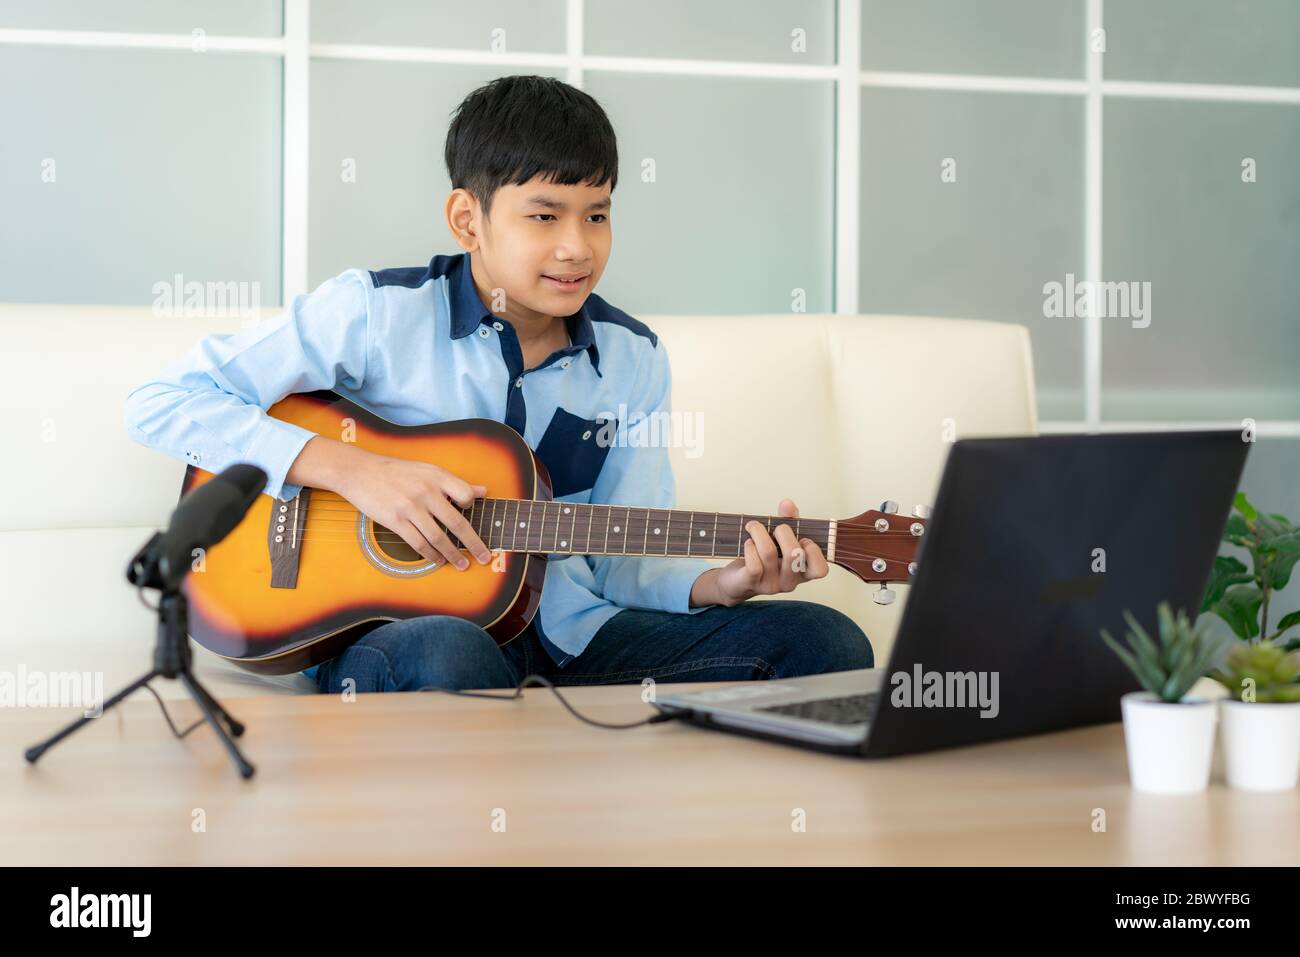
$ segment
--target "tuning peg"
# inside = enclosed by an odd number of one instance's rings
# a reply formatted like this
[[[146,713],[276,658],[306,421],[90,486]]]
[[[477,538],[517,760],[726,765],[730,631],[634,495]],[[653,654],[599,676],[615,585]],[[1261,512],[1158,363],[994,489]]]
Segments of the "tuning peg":
[[[892,500],[885,500],[881,505],[879,510],[887,514],[894,514],[898,512],[899,506],[897,502]]]
[[[917,504],[912,511],[912,516],[924,519],[928,519],[932,512],[931,508],[925,505]]]
[[[894,592],[886,587],[882,584],[878,592],[872,594],[872,599],[876,604],[883,605],[887,605],[892,603],[896,596]]]

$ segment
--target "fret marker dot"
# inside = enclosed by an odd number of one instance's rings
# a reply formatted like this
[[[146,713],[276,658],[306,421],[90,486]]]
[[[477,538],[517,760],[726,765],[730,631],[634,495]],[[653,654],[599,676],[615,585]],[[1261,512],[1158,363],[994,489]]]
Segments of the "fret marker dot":
[[[568,514],[570,512],[570,508],[566,507],[565,506],[564,510],[564,514]]]
[[[614,526],[613,531],[617,533],[618,532],[620,531],[620,526]]]
[[[560,544],[561,547],[567,547],[567,541],[561,541]]]
[[[699,534],[702,537],[706,535],[706,531],[702,529]]]
[[[526,522],[520,522],[520,527],[526,527]]]
[[[501,521],[499,520],[498,519],[495,523],[495,526],[499,527],[501,525]]]
[[[654,532],[656,535],[660,534],[660,528],[655,527]]]

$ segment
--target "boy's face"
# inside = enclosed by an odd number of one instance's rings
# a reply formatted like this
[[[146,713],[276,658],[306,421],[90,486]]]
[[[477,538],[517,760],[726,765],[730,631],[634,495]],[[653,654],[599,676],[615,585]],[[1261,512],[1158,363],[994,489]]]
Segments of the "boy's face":
[[[523,185],[503,185],[493,197],[490,217],[484,217],[478,200],[465,190],[454,190],[448,202],[449,222],[461,245],[471,252],[476,284],[488,307],[513,319],[531,322],[576,313],[602,276],[611,250],[612,238],[610,219],[611,193],[609,185],[558,185],[536,178]],[[505,290],[504,310],[494,309],[494,289]]]

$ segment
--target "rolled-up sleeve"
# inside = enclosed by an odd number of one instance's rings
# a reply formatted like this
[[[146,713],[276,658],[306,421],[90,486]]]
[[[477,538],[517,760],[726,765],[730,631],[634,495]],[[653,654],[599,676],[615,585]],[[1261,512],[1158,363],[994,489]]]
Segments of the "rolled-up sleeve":
[[[676,507],[676,488],[667,447],[661,439],[671,431],[650,428],[651,419],[662,415],[664,422],[671,411],[671,369],[664,341],[656,340],[641,367],[627,405],[628,423],[618,423],[623,437],[611,447],[591,494],[592,503],[671,509]],[[695,614],[713,606],[689,607],[691,587],[699,575],[716,565],[703,558],[588,555],[599,591],[606,599],[621,607]],[[650,441],[657,433],[661,441],[653,446]]]
[[[134,388],[126,398],[124,420],[128,435],[138,442],[214,473],[240,461],[257,465],[269,475],[265,494],[287,500],[301,492],[301,486],[285,484],[287,472],[314,432],[266,415],[266,410],[289,394],[333,388],[340,383],[356,391],[365,380],[371,340],[372,290],[365,272],[350,269],[307,294],[296,296],[285,313],[234,334],[213,334],[202,339],[189,352],[152,379]]]

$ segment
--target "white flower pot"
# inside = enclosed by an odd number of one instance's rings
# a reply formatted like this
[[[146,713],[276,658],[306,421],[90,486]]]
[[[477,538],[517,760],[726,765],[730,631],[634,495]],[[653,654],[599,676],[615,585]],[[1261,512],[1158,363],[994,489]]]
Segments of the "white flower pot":
[[[1186,794],[1204,790],[1208,784],[1218,710],[1214,700],[1188,695],[1179,703],[1165,703],[1150,692],[1127,693],[1120,699],[1131,784],[1135,790],[1161,794]]]
[[[1227,782],[1231,787],[1256,791],[1283,790],[1295,787],[1300,776],[1300,702],[1284,703],[1246,703],[1233,698],[1221,701],[1222,741]]]

